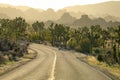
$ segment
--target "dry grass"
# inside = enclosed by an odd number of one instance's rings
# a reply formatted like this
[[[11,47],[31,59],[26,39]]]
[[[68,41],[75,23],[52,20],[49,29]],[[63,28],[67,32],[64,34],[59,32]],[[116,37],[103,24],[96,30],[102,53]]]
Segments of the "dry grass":
[[[29,54],[24,55],[24,58],[27,59],[31,59],[35,58],[36,54],[33,50],[29,49],[28,48],[28,52]]]
[[[106,69],[108,71],[112,74],[120,78],[120,66],[118,65],[110,66],[105,63],[101,62],[99,62],[96,58],[92,56],[89,56],[85,59],[89,62],[88,63],[94,66],[97,66],[102,69]]]
[[[24,57],[19,59],[20,60],[16,62],[14,61],[9,61],[4,64],[0,64],[0,75],[4,73],[17,67],[18,66],[19,66],[29,61],[34,58],[36,58],[34,57],[38,54],[37,53],[29,49],[28,52],[29,54],[24,55]]]

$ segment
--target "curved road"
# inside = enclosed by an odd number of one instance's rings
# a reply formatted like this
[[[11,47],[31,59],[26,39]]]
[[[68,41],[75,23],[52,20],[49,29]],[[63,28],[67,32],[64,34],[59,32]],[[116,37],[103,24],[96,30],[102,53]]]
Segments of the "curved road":
[[[90,66],[83,62],[77,59],[76,57],[80,57],[84,56],[84,55],[69,51],[65,51],[59,50],[56,48],[46,46],[37,44],[33,44],[29,46],[31,48],[38,52],[38,56],[33,60],[24,65],[9,72],[4,75],[0,76],[0,80],[112,80],[103,73],[97,70],[96,70]]]

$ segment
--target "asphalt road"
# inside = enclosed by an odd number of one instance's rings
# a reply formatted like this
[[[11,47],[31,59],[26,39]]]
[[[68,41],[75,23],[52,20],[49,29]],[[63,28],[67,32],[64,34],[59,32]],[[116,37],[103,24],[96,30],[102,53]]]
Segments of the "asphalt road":
[[[46,46],[37,44],[34,44],[30,45],[30,49],[31,48],[38,52],[38,56],[33,60],[24,65],[9,72],[1,76],[0,75],[0,80],[112,80],[103,73],[97,70],[96,70],[90,66],[83,62],[77,59],[77,57],[82,57],[85,55],[71,51],[65,51],[59,50],[56,48]]]

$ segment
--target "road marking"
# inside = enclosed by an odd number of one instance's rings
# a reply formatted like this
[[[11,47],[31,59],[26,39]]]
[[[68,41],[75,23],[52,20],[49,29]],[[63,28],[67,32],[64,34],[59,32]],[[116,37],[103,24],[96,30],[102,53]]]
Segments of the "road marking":
[[[55,69],[57,56],[55,51],[46,46],[48,50],[49,50],[54,53],[54,58],[52,68],[50,75],[51,76],[47,79],[49,80],[55,80]],[[42,45],[40,46],[44,46],[46,45]]]
[[[47,79],[50,80],[55,80],[55,75],[54,77],[55,71],[56,61],[57,55],[56,57],[56,52],[54,51],[52,51],[54,54],[55,55],[52,67],[52,70],[49,78]]]

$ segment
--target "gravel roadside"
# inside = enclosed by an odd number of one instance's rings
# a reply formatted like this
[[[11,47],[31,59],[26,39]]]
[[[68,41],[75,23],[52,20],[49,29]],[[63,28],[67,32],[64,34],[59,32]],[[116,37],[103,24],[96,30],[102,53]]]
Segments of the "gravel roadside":
[[[84,62],[89,65],[93,67],[97,70],[101,71],[102,72],[106,75],[108,76],[113,80],[120,80],[120,78],[112,74],[107,70],[98,66],[99,65],[93,65],[88,62],[86,58],[87,57],[84,57],[80,58],[82,57],[77,57],[78,60],[79,58],[79,60]]]
[[[24,55],[24,57],[19,59],[19,61],[15,62],[16,61],[10,62],[8,62],[5,64],[0,65],[0,76],[8,72],[13,70],[14,69],[19,67],[27,63],[36,58],[37,54],[37,52],[29,48],[28,51],[29,54]]]

